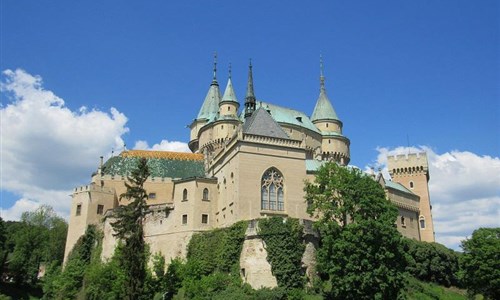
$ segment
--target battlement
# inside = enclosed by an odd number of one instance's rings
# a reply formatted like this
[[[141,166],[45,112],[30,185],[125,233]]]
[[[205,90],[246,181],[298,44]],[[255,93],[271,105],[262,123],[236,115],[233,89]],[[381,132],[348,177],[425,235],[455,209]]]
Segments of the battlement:
[[[421,152],[419,153],[403,154],[399,155],[389,156],[387,158],[388,169],[390,170],[392,169],[414,167],[422,167],[426,169],[428,168],[428,163],[427,156],[425,152]]]
[[[91,185],[86,185],[74,188],[73,190],[73,194],[76,194],[86,192],[99,192],[103,193],[114,194],[114,189],[112,188],[104,187],[93,184],[89,184]]]

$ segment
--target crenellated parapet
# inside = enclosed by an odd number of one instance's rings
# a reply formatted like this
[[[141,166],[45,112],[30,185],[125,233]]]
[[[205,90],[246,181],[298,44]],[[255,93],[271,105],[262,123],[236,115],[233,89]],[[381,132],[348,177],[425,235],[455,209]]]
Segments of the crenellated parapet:
[[[388,166],[388,170],[391,177],[398,176],[403,176],[417,174],[424,174],[429,181],[429,174],[428,161],[427,157],[425,153],[411,153],[409,154],[403,154],[391,156],[387,156]]]

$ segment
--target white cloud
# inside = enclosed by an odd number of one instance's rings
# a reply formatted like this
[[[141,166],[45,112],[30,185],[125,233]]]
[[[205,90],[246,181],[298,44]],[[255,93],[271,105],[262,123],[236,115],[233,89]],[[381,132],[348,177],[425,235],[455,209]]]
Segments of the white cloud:
[[[159,150],[164,151],[185,152],[190,152],[190,150],[187,143],[177,141],[173,141],[163,140],[158,144],[154,144],[151,148],[146,141],[140,140],[135,143],[134,149],[141,150]]]
[[[91,173],[96,167],[100,156],[109,152],[113,148],[121,148],[124,144],[121,136],[128,131],[126,116],[112,107],[109,113],[82,107],[75,112],[64,106],[65,102],[51,91],[44,90],[41,76],[34,76],[23,70],[18,69],[14,71],[8,69],[2,73],[1,91],[4,96],[0,107],[1,155],[2,166],[0,183],[2,190],[22,196],[11,208],[3,211],[6,217],[17,219],[21,209],[34,207],[34,203],[52,205],[57,212],[62,213],[69,211],[71,199],[68,195],[73,187],[88,181]]]
[[[437,241],[453,249],[459,250],[460,241],[471,235],[474,230],[480,227],[500,227],[500,157],[481,156],[467,151],[452,151],[440,154],[435,153],[430,147],[421,146],[417,148],[398,147],[394,149],[382,148],[376,149],[379,153],[374,167],[381,167],[384,176],[388,177],[386,164],[388,155],[411,153],[426,151],[428,156],[430,177],[429,186],[431,201],[433,208],[434,227]]]

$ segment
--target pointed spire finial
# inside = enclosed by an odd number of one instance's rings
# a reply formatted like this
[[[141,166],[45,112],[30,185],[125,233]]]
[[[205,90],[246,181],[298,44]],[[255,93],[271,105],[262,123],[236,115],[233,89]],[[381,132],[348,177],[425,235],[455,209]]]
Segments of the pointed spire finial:
[[[213,76],[213,80],[216,81],[217,61],[217,52],[214,52],[214,61]]]
[[[320,54],[320,89],[323,90],[325,89],[325,78],[323,72],[323,67],[324,69],[323,62],[322,54]]]
[[[229,79],[233,78],[232,77],[232,66],[230,62],[229,64]]]
[[[248,81],[247,84],[247,91],[245,99],[245,117],[249,117],[255,110],[256,102],[256,98],[254,94],[253,80],[252,67],[251,60],[250,58],[249,63]]]

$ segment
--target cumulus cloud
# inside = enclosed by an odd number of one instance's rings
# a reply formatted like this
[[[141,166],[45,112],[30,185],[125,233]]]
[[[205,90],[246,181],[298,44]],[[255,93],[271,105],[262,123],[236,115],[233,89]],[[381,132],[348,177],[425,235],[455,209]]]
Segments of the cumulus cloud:
[[[140,140],[135,143],[134,149],[139,150],[159,150],[163,151],[184,152],[190,152],[190,150],[187,143],[177,141],[173,141],[163,140],[158,144],[154,144],[151,148],[146,141]]]
[[[437,242],[444,244],[449,247],[458,250],[461,241],[470,236],[473,231],[480,227],[500,227],[500,157],[482,156],[466,151],[452,151],[439,154],[428,147],[417,147],[378,148],[378,156],[373,166],[382,168],[383,175],[389,178],[387,170],[387,156],[391,155],[413,153],[425,151],[428,157],[430,177],[429,186],[431,201],[433,208],[433,218]]]
[[[17,219],[24,208],[34,208],[34,204],[50,204],[59,213],[67,213],[70,206],[70,191],[74,186],[87,182],[91,173],[97,165],[99,156],[107,153],[113,148],[121,148],[124,144],[121,136],[128,131],[126,116],[112,107],[109,113],[97,110],[89,110],[83,106],[75,112],[66,107],[64,101],[52,92],[43,88],[41,77],[32,75],[21,69],[3,71],[0,89],[3,95],[0,110],[0,128],[2,133],[1,150],[2,174],[0,182],[2,189],[22,197],[11,207],[3,210],[3,217],[10,219]]]

